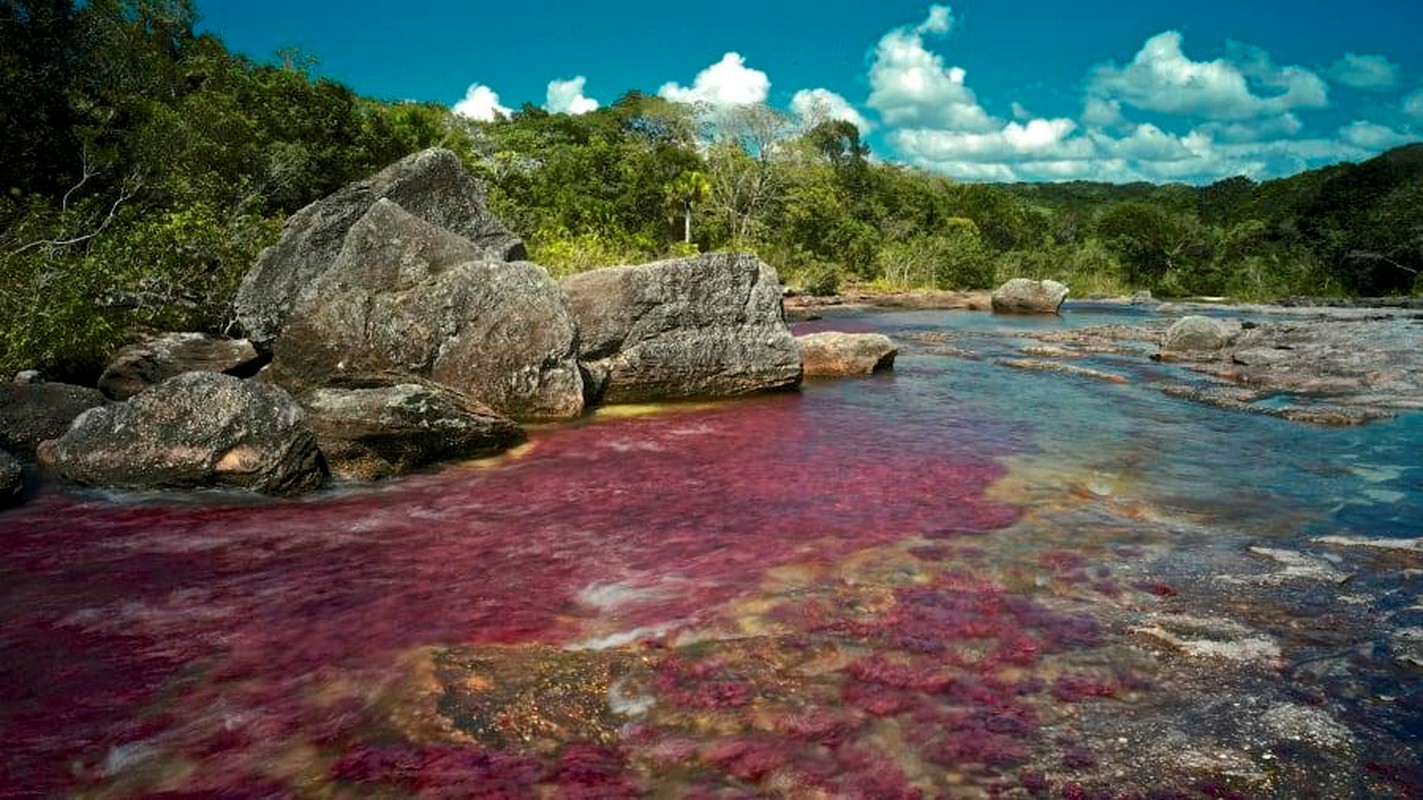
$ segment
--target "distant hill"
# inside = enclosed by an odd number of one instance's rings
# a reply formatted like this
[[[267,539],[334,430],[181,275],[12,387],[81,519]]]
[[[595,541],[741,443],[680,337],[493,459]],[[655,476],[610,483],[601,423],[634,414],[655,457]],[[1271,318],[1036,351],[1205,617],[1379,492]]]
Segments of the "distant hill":
[[[1056,213],[1068,211],[1091,218],[1120,203],[1145,203],[1176,213],[1191,212],[1204,224],[1232,226],[1261,222],[1272,241],[1305,245],[1323,261],[1328,272],[1340,277],[1340,289],[1351,294],[1384,294],[1409,291],[1423,267],[1423,146],[1423,142],[1401,146],[1364,162],[1333,165],[1258,184],[1246,177],[1234,177],[1203,187],[1174,184],[1076,182],[1008,185],[1003,187],[1017,198]]]

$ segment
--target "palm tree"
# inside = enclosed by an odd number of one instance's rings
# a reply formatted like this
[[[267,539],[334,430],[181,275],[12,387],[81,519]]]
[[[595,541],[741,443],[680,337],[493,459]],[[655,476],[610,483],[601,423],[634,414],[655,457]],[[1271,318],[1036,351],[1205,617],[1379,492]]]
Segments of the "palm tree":
[[[706,199],[711,189],[711,183],[704,174],[699,171],[692,170],[681,173],[677,178],[666,185],[665,189],[670,203],[675,204],[683,217],[684,243],[692,242],[692,217],[694,206]]]

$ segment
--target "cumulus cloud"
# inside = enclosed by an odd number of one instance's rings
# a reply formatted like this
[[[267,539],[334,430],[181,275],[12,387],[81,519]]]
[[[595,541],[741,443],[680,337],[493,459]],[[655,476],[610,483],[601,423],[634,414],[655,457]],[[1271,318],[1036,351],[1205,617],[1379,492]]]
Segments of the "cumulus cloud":
[[[1276,67],[1264,51],[1241,45],[1232,45],[1232,58],[1201,62],[1191,60],[1183,51],[1183,36],[1177,31],[1166,31],[1149,39],[1129,64],[1119,67],[1111,62],[1096,67],[1089,76],[1089,91],[1093,97],[1121,102],[1143,110],[1215,120],[1239,120],[1285,113],[1297,108],[1319,108],[1327,105],[1327,86],[1317,75],[1299,66]]]
[[[500,104],[499,95],[489,87],[478,83],[473,83],[469,87],[464,98],[455,104],[453,110],[456,115],[479,121],[493,121],[500,117],[506,117],[511,113],[510,109]]]
[[[573,115],[580,115],[599,109],[599,102],[584,95],[586,78],[582,75],[566,80],[551,80],[547,87],[545,109],[551,113],[565,113]]]
[[[941,56],[928,50],[925,44],[926,36],[944,36],[951,30],[953,22],[949,8],[935,5],[931,7],[928,18],[916,26],[898,28],[887,33],[876,46],[870,70],[871,93],[868,102],[888,125],[942,128],[955,131],[986,132],[994,128],[994,122],[979,104],[975,95],[965,84],[966,74],[962,68],[948,66]]]
[[[1362,120],[1358,120],[1340,128],[1339,133],[1341,140],[1360,148],[1376,151],[1383,151],[1413,141],[1415,138],[1386,126]]]
[[[692,104],[703,103],[716,107],[747,105],[764,102],[769,94],[770,81],[766,73],[747,67],[744,58],[737,52],[727,52],[721,60],[698,73],[691,87],[684,87],[674,82],[665,83],[658,91],[659,96],[672,101]]]
[[[1325,74],[1335,82],[1358,90],[1388,92],[1398,87],[1401,77],[1401,68],[1382,55],[1361,55],[1348,52],[1331,66]]]
[[[810,127],[827,120],[843,120],[851,123],[862,133],[868,133],[873,127],[870,122],[841,95],[823,88],[798,91],[792,98],[790,106],[791,110],[803,126]]]

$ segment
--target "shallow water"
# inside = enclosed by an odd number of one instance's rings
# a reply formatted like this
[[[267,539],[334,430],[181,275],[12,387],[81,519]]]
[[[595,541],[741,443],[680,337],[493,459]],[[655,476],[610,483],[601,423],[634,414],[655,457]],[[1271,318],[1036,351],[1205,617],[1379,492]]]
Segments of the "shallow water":
[[[297,501],[78,493],[50,486],[24,508],[1,515],[0,796],[668,796],[1152,796],[1418,796],[1422,714],[1423,560],[1414,552],[1320,540],[1423,537],[1423,414],[1338,431],[1190,404],[1149,388],[1174,368],[1105,355],[1082,364],[1131,378],[1124,384],[1001,368],[1030,328],[1130,322],[1143,310],[1078,304],[1059,318],[1013,318],[963,312],[846,313],[800,328],[885,331],[904,345],[893,373],[734,402],[606,412],[581,424],[536,431],[520,453],[373,487],[338,489]]]

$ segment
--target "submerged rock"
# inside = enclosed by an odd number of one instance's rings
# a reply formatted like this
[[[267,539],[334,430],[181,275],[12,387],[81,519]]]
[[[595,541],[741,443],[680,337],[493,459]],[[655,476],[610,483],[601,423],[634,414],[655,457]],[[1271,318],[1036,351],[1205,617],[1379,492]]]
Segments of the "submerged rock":
[[[263,346],[278,336],[301,295],[331,266],[341,249],[348,230],[382,197],[393,201],[415,217],[470,241],[481,256],[496,261],[524,259],[524,243],[510,232],[487,210],[484,186],[464,169],[457,156],[446,149],[430,149],[408,156],[375,175],[344,187],[331,195],[298,211],[287,220],[281,240],[261,254],[257,263],[244,278],[235,301],[237,316],[249,338]]]
[[[1002,285],[991,295],[992,311],[1000,313],[1029,313],[1056,314],[1070,291],[1066,285],[1053,280],[1036,280],[1024,278],[1013,278]]]
[[[339,255],[291,311],[286,328],[274,343],[271,380],[297,393],[328,386],[356,388],[407,383],[436,383],[516,419],[565,419],[578,416],[583,406],[583,387],[577,360],[578,330],[563,293],[543,268],[528,262],[505,263],[482,260],[480,248],[463,238],[420,219],[388,200],[378,200],[349,231]]]
[[[273,494],[293,494],[319,487],[326,474],[313,433],[307,428],[301,407],[282,389],[211,372],[193,372],[177,376],[124,402],[96,408],[82,415],[62,437],[46,446],[45,461],[65,478],[87,485],[129,489],[188,488],[214,486],[240,487]]]
[[[1194,315],[1181,318],[1168,328],[1163,339],[1162,348],[1167,351],[1216,351],[1226,346],[1228,342],[1228,331],[1221,323],[1208,317]]]
[[[881,334],[860,334],[837,332],[819,332],[796,337],[801,357],[805,377],[837,377],[855,375],[865,375],[892,368],[898,349],[890,338]]]
[[[199,333],[167,333],[121,349],[105,370],[98,382],[99,390],[112,399],[125,400],[158,383],[185,372],[202,371],[215,372],[245,377],[258,365],[259,355],[250,341],[226,339]]]
[[[638,266],[612,267],[571,276],[561,281],[582,334],[580,358],[602,388],[602,400],[610,404],[738,395],[795,385],[801,378],[801,353],[784,320],[779,278],[772,268],[750,255],[717,253]]]
[[[370,389],[317,389],[299,398],[307,413],[307,420],[334,475],[348,479],[367,480],[397,475],[435,462],[491,455],[521,442],[525,436],[517,424],[458,395],[429,386],[404,384],[390,387]]]
[[[0,448],[23,458],[33,458],[41,442],[59,437],[68,429],[72,421],[85,411],[105,403],[105,397],[96,389],[61,383],[0,383]]]
[[[18,503],[23,493],[24,483],[23,469],[19,461],[5,451],[0,450],[0,508],[4,508]]]

